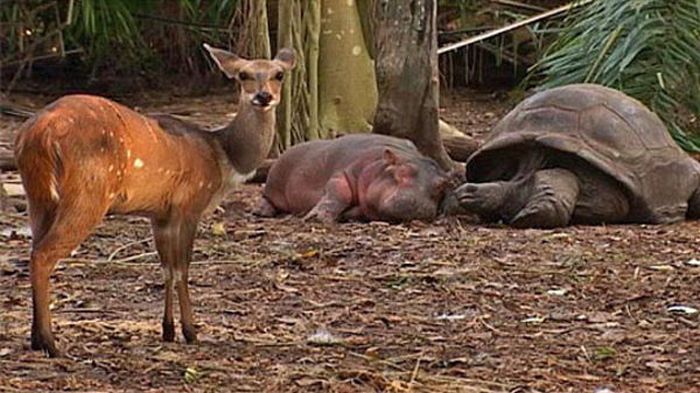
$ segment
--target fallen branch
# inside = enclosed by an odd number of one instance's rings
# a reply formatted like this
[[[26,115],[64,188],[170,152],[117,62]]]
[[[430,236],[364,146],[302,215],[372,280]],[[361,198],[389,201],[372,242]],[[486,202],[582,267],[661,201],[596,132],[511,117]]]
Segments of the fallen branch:
[[[478,142],[471,138],[466,136],[450,135],[445,135],[442,139],[446,150],[448,154],[453,160],[463,162],[478,148]],[[255,176],[248,181],[251,183],[264,183],[270,168],[274,163],[276,159],[266,159],[263,163],[256,171]],[[9,171],[17,169],[14,157],[11,153],[0,152],[0,170]]]
[[[580,0],[582,1],[573,2],[568,4],[528,18],[497,29],[485,32],[476,36],[465,39],[455,43],[450,44],[438,49],[438,54],[441,54],[455,50],[472,44],[516,29],[565,12],[578,7],[585,5],[593,1],[594,0]]]
[[[454,160],[460,162],[464,162],[478,149],[479,145],[477,141],[467,136],[443,136],[442,141],[445,148],[449,156]]]
[[[477,149],[479,145],[477,141],[470,137],[465,135],[459,130],[441,120],[439,127],[442,141],[449,156],[455,161],[464,162]],[[27,118],[35,114],[31,110],[8,104],[0,104],[0,113],[23,118]],[[276,159],[267,159],[263,163],[256,171],[256,175],[247,182],[252,183],[264,183],[270,168],[274,163]],[[9,152],[0,151],[0,170],[8,171],[17,169],[13,154]]]

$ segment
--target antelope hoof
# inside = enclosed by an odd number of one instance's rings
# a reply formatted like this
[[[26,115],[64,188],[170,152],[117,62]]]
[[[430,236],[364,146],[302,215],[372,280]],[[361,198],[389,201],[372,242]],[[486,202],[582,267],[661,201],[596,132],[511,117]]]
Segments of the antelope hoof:
[[[55,344],[54,338],[50,335],[43,334],[37,331],[33,331],[31,335],[31,348],[34,350],[39,350],[43,351],[48,354],[49,357],[54,358],[62,357],[64,355],[57,348]]]
[[[175,340],[175,331],[174,326],[172,322],[163,322],[162,327],[162,338],[164,342],[174,342]]]
[[[196,330],[192,327],[184,327],[183,325],[182,331],[183,335],[185,338],[187,344],[195,344],[198,342]]]

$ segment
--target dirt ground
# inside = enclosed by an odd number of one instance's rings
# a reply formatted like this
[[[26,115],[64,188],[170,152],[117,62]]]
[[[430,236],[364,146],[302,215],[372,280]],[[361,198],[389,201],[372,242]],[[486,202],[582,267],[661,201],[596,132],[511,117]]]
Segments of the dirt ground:
[[[0,392],[74,391],[79,392],[430,392],[526,393],[543,392],[700,392],[700,270],[699,221],[663,226],[572,227],[561,230],[514,230],[495,225],[478,225],[468,218],[446,218],[430,224],[415,222],[403,225],[347,224],[330,227],[293,218],[263,219],[251,215],[260,191],[260,185],[246,185],[230,196],[220,209],[200,226],[190,281],[201,342],[197,345],[160,342],[163,285],[147,222],[139,218],[109,218],[69,259],[60,263],[52,278],[54,330],[68,357],[54,360],[28,349],[31,307],[27,262],[30,238],[25,213],[11,211],[0,215]],[[469,92],[446,98],[443,118],[479,138],[508,107],[496,97]],[[209,124],[222,123],[231,108],[225,95],[203,99],[151,100],[148,106],[182,113]],[[18,121],[3,117],[0,147],[9,148],[8,132]],[[16,174],[4,173],[4,181],[17,182]]]

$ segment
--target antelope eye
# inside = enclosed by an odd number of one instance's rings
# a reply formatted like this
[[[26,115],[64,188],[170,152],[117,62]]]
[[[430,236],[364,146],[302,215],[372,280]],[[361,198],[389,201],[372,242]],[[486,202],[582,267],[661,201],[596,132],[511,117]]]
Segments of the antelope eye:
[[[276,73],[274,78],[279,81],[282,81],[284,78],[284,73],[282,72],[278,72]]]
[[[239,80],[243,81],[251,79],[251,78],[248,74],[244,72],[240,72],[238,76],[239,78]]]

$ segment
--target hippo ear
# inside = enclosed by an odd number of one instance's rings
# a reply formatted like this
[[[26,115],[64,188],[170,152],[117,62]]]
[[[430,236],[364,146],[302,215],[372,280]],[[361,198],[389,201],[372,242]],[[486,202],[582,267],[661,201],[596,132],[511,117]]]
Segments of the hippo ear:
[[[385,161],[388,165],[396,165],[399,161],[397,156],[392,150],[388,148],[384,150],[383,157]]]

